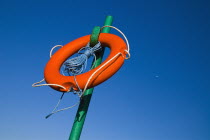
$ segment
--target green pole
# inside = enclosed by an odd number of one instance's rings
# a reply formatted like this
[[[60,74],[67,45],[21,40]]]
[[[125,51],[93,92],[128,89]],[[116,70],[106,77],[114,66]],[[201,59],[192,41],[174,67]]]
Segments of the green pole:
[[[86,90],[80,102],[79,108],[78,108],[77,112],[72,128],[69,138],[69,140],[79,140],[85,120],[88,110],[89,105],[94,88],[89,88],[91,89]],[[101,64],[103,55],[104,53],[104,47],[103,49],[100,53],[96,54],[97,59],[96,60],[92,65],[92,68],[94,68]],[[113,17],[111,16],[107,16],[105,21],[104,25],[110,26],[112,25]],[[108,33],[110,32],[110,28],[109,27],[105,27],[104,29],[103,27],[102,33]],[[97,26],[96,29],[98,28]]]

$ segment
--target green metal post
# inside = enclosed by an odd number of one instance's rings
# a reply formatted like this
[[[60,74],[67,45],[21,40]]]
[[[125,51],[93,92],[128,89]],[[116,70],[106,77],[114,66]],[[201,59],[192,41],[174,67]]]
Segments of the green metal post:
[[[88,110],[89,105],[94,88],[92,88],[87,90],[86,90],[82,98],[78,109],[77,112],[71,132],[69,138],[69,140],[79,140],[85,120]],[[92,68],[94,68],[98,66],[102,62],[102,58],[104,53],[104,48],[100,53],[96,54],[97,58],[95,62],[92,64]],[[112,25],[113,17],[111,16],[107,16],[105,21],[104,25]],[[109,27],[105,27],[104,29],[103,27],[102,33],[108,33],[110,32],[110,28]]]

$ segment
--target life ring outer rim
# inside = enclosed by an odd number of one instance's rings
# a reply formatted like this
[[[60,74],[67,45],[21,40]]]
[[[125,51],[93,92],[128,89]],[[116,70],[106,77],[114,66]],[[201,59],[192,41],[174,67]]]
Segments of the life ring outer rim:
[[[110,53],[106,60],[105,60],[97,67],[85,73],[76,76],[77,82],[81,89],[84,89],[85,86],[87,81],[91,74],[95,72],[97,69],[99,67],[108,61],[114,56],[118,53],[119,53],[123,54],[118,56],[114,61],[103,68],[93,77],[93,81],[88,85],[87,89],[90,88],[94,87],[105,81],[115,74],[120,68],[123,64],[126,57],[126,53],[125,50],[127,50],[127,46],[123,39],[116,35],[108,33],[101,33],[99,37],[99,40],[104,48],[105,46],[110,48]],[[60,73],[60,68],[65,60],[66,60],[89,42],[90,38],[90,34],[85,36],[81,37],[72,41],[65,45],[54,54],[52,56],[48,62],[45,67],[44,74],[45,79],[47,83],[52,84],[58,84],[63,86],[67,89],[62,89],[61,87],[55,86],[49,86],[52,88],[56,90],[61,92],[65,92],[69,91],[72,86],[75,90],[78,90],[73,76],[65,76],[61,74]]]

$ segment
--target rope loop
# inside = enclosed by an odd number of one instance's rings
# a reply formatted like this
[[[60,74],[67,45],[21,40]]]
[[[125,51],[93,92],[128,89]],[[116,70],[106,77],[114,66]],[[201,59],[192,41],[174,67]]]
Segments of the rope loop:
[[[109,27],[114,29],[118,31],[124,38],[126,42],[127,46],[127,50],[125,50],[127,53],[128,57],[125,57],[125,59],[129,59],[130,57],[130,47],[129,42],[127,38],[123,32],[121,30],[114,26],[105,26],[101,27],[101,30],[106,27]]]
[[[51,58],[53,50],[58,47],[63,47],[63,45],[56,45],[53,47],[52,48],[50,51],[50,58]]]
[[[43,79],[40,81],[32,84],[32,87],[36,87],[45,86],[57,86],[66,90],[67,89],[63,86],[58,84],[39,84],[41,83],[46,80],[44,79]],[[68,90],[67,92],[69,92]]]

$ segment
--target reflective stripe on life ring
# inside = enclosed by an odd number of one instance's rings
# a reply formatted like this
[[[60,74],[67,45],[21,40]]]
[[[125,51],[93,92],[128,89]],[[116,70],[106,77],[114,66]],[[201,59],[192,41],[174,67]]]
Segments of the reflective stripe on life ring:
[[[110,53],[106,60],[103,62],[97,67],[85,73],[79,74],[81,75],[76,75],[76,79],[80,88],[83,90],[89,78],[97,69],[119,53],[121,53],[121,54],[97,72],[92,78],[87,88],[92,88],[105,81],[117,72],[123,64],[126,57],[126,52],[127,48],[126,44],[123,39],[113,34],[105,33],[101,33],[99,37],[99,40],[103,48],[104,47],[109,47],[110,49]],[[46,65],[44,72],[45,81],[50,84],[58,84],[66,88],[67,89],[62,89],[61,87],[55,86],[49,86],[58,91],[65,92],[70,90],[70,88],[73,88],[74,90],[78,90],[73,76],[65,76],[61,74],[60,73],[60,69],[63,63],[71,56],[77,52],[83,47],[87,45],[87,44],[90,40],[90,35],[86,35],[71,42],[67,44],[57,51],[50,59]]]

